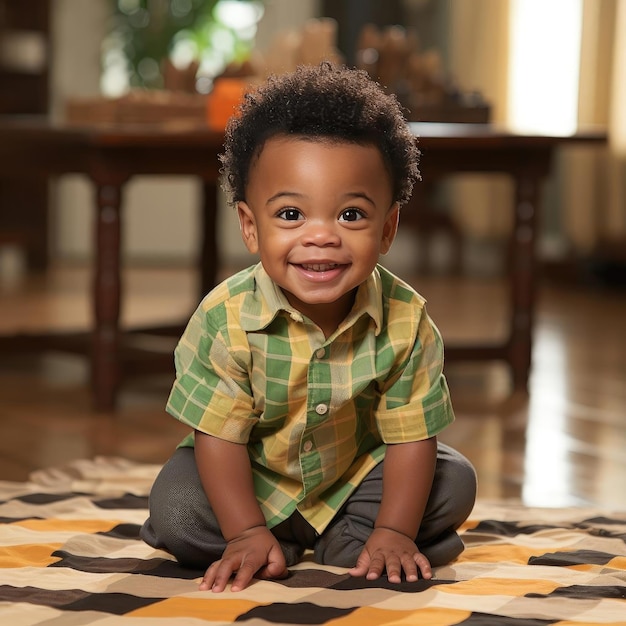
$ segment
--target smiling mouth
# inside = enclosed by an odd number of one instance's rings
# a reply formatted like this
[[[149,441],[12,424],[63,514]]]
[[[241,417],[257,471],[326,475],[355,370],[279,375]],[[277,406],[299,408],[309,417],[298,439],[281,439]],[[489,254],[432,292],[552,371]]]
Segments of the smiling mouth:
[[[329,271],[337,268],[341,266],[340,264],[336,263],[310,263],[308,264],[301,264],[300,266],[304,269],[308,271],[321,272]]]

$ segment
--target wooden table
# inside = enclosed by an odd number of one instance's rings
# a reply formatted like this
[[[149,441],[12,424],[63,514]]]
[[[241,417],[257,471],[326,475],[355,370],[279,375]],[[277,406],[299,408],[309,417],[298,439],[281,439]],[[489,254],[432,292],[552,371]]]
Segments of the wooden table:
[[[95,264],[93,270],[93,318],[91,360],[94,407],[99,410],[114,409],[121,377],[121,346],[123,333],[120,327],[121,292],[120,259],[122,193],[125,183],[135,175],[182,175],[199,177],[203,182],[203,231],[200,290],[204,294],[215,284],[219,255],[216,227],[219,165],[217,155],[221,151],[223,136],[206,128],[180,124],[154,125],[103,125],[84,127],[55,124],[46,119],[6,118],[0,120],[0,176],[30,180],[34,177],[52,177],[69,173],[83,173],[93,182],[95,193]],[[550,172],[554,150],[567,142],[601,144],[607,142],[604,131],[581,132],[570,136],[554,136],[518,134],[487,125],[417,123],[410,126],[419,139],[422,152],[421,169],[425,181],[463,172],[488,172],[509,174],[514,181],[515,217],[511,241],[510,294],[512,319],[508,338],[502,344],[448,345],[446,353],[448,359],[502,359],[510,365],[514,388],[526,389],[530,367],[535,286],[535,238],[541,183]],[[0,338],[0,349],[15,349],[28,343],[29,337]]]

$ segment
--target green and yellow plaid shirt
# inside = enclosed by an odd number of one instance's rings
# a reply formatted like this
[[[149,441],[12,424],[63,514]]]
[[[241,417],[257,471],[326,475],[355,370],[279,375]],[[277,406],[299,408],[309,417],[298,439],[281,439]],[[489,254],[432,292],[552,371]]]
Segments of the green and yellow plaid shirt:
[[[240,272],[216,287],[201,303],[189,323],[175,351],[177,377],[168,400],[167,412],[194,429],[226,440],[247,445],[253,471],[256,494],[270,529],[298,510],[320,534],[355,488],[383,457],[386,444],[416,441],[434,436],[454,420],[448,389],[443,373],[443,344],[439,333],[425,311],[425,302],[415,291],[380,265],[358,289],[352,311],[328,340],[318,327],[295,310],[259,264]],[[193,433],[180,444],[193,447]]]

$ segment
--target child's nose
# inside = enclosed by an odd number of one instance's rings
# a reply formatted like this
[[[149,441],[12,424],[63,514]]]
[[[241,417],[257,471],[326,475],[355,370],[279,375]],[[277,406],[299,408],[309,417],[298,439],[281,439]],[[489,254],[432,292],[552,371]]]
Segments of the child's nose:
[[[340,238],[337,229],[336,222],[323,220],[310,220],[304,234],[304,245],[329,246],[335,246],[340,244]]]

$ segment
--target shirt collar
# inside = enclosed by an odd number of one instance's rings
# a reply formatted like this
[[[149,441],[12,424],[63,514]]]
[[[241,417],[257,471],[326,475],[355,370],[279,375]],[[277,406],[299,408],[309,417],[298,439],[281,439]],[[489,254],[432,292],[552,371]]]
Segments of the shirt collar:
[[[259,331],[268,326],[281,311],[285,312],[295,321],[300,322],[304,319],[300,312],[290,305],[285,295],[264,270],[260,262],[254,269],[255,289],[245,297],[242,306],[240,322],[243,330],[249,332]],[[351,325],[364,314],[369,315],[376,325],[376,336],[381,332],[383,312],[381,276],[376,267],[367,280],[358,287],[354,305],[351,311],[342,326],[347,327]]]

